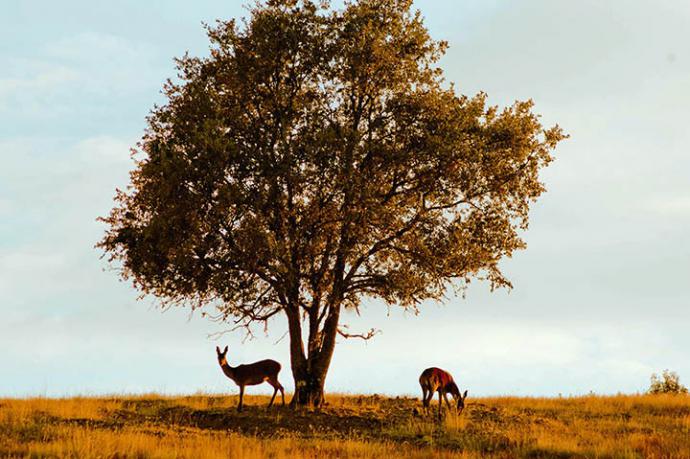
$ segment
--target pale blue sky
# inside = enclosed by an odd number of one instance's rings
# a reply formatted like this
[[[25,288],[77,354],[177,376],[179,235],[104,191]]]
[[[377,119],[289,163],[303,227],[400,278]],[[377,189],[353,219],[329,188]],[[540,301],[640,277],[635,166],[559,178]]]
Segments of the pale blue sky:
[[[418,0],[434,37],[449,40],[451,48],[441,64],[460,92],[471,94],[484,89],[492,103],[502,105],[532,96],[546,126],[558,122],[573,136],[556,151],[557,161],[543,174],[549,190],[533,208],[527,249],[503,264],[516,289],[490,293],[487,286],[476,282],[463,298],[451,298],[445,305],[425,304],[417,317],[368,301],[362,318],[348,318],[353,328],[375,326],[384,332],[369,343],[342,341],[337,347],[326,389],[331,391],[417,394],[417,375],[430,364],[448,368],[471,394],[544,395],[643,391],[651,374],[669,367],[690,383],[690,292],[690,131],[686,126],[690,116],[690,8],[686,1],[483,1]],[[274,345],[285,329],[281,319],[272,324],[271,334],[243,344],[239,333],[210,340],[207,335],[224,329],[184,310],[158,311],[151,300],[137,301],[137,293],[110,271],[93,248],[104,228],[94,218],[108,213],[115,186],[126,186],[130,149],[141,135],[147,110],[162,100],[159,91],[164,78],[174,75],[173,56],[206,53],[207,41],[200,23],[245,14],[238,1],[27,1],[8,0],[0,19],[0,396],[59,395],[159,391],[173,393],[237,391],[216,365],[214,345],[230,344],[230,361],[247,362],[272,356],[284,363],[283,384],[292,388],[286,339]]]

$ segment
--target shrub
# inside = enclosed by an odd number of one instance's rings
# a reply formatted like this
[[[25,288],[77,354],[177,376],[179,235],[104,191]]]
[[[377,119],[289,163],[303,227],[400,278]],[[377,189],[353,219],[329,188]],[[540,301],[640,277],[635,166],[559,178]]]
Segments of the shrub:
[[[653,394],[687,394],[689,389],[680,383],[678,373],[667,370],[664,370],[660,378],[657,374],[652,374],[651,378],[651,382],[648,393]]]

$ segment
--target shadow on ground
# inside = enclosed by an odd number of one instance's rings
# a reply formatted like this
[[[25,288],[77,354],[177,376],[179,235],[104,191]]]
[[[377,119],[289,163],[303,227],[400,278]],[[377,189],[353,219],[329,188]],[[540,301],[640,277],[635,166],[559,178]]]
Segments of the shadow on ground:
[[[234,432],[262,437],[274,437],[283,434],[304,437],[358,437],[379,436],[382,430],[411,416],[415,400],[411,399],[399,399],[400,403],[396,406],[371,408],[367,406],[378,400],[374,397],[362,397],[361,406],[341,407],[331,405],[319,410],[297,409],[279,405],[268,408],[264,405],[246,405],[241,413],[223,403],[217,403],[222,406],[198,409],[170,400],[130,400],[120,409],[111,413],[109,417],[110,422],[131,424],[146,423],[173,425],[218,430],[229,430]]]
[[[208,407],[196,408],[178,400],[152,399],[126,400],[120,409],[110,412],[101,423],[104,427],[117,428],[117,426],[148,425],[174,426],[225,431],[265,438],[297,437],[307,439],[351,439],[381,441],[389,441],[405,445],[432,446],[455,450],[495,451],[507,449],[514,446],[505,436],[497,432],[485,430],[480,424],[500,419],[501,415],[496,409],[479,404],[468,407],[459,419],[466,419],[467,425],[449,432],[446,419],[439,421],[434,410],[428,415],[421,412],[420,402],[413,398],[386,398],[375,396],[349,397],[343,404],[336,400],[320,410],[294,409],[287,406],[246,405],[242,413],[233,408],[233,399],[226,397],[209,398]],[[73,424],[81,421],[72,419]]]

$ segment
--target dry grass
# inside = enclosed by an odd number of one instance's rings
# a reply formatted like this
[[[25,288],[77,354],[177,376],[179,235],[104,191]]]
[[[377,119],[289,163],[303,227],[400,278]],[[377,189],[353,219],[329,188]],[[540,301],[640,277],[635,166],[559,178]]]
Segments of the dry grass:
[[[317,412],[293,411],[288,408],[266,409],[267,397],[246,397],[247,410],[241,414],[233,410],[238,398],[213,396],[168,397],[149,395],[136,397],[0,399],[0,457],[150,458],[294,458],[299,457],[374,458],[383,457],[546,458],[589,457],[612,458],[690,458],[690,396],[635,396],[552,398],[520,398],[506,397],[474,399],[460,417],[449,413],[441,423],[432,416],[419,415],[420,402],[414,399],[371,396],[329,396],[327,408]]]

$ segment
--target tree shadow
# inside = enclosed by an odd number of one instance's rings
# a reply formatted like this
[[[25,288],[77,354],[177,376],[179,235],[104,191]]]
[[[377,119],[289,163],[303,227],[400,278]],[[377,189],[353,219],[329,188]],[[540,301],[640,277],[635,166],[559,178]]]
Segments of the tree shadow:
[[[132,402],[122,409],[112,412],[109,421],[113,423],[141,424],[148,423],[170,426],[180,426],[214,430],[234,431],[241,434],[265,437],[297,436],[302,438],[325,437],[332,438],[355,437],[370,437],[380,433],[387,421],[384,412],[366,411],[359,413],[352,409],[340,408],[329,408],[318,410],[297,409],[279,405],[269,408],[265,406],[245,405],[242,412],[238,412],[235,408],[217,407],[198,409],[165,400],[143,400]]]

